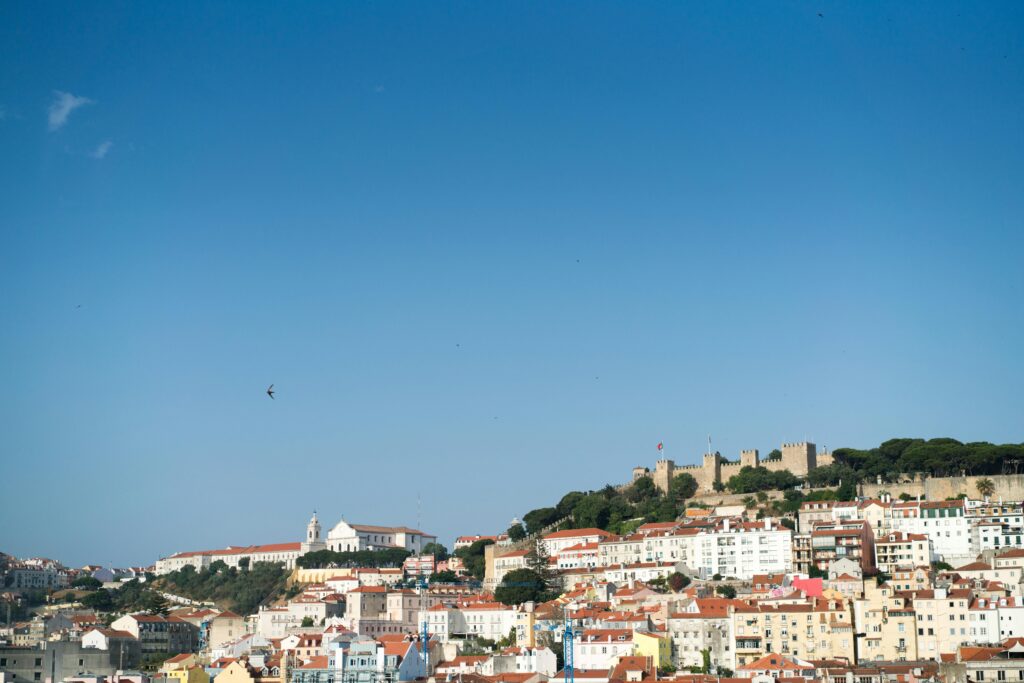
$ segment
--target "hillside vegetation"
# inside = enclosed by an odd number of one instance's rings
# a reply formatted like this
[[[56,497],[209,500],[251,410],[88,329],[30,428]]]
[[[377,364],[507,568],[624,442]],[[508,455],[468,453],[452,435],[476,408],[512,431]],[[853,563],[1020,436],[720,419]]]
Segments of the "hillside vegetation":
[[[198,571],[190,565],[160,577],[157,582],[157,588],[179,596],[201,601],[212,601],[220,607],[232,610],[241,615],[247,615],[256,612],[259,606],[273,601],[286,594],[286,583],[289,573],[281,563],[256,563],[250,568],[229,567],[222,561],[214,561],[209,567]]]
[[[794,513],[803,500],[851,500],[856,494],[855,485],[861,481],[875,481],[880,475],[884,481],[891,482],[909,474],[922,473],[933,476],[1001,474],[1005,462],[1018,458],[1024,466],[1024,444],[995,445],[987,442],[964,443],[950,438],[922,439],[897,437],[868,450],[841,448],[834,451],[834,464],[811,470],[803,481],[813,488],[837,487],[809,494],[795,489],[803,482],[789,471],[770,471],[763,467],[744,467],[717,489],[737,493],[755,493],[772,490],[786,490],[785,498],[769,506],[769,511],[778,514]],[[683,473],[676,476],[667,495],[662,493],[649,477],[643,477],[622,489],[609,485],[598,491],[568,493],[554,506],[535,509],[523,516],[526,533],[537,533],[549,525],[567,518],[561,528],[598,528],[619,534],[628,533],[643,523],[674,520],[682,513],[687,500],[695,494],[698,485],[690,474]],[[767,502],[750,497],[750,505]],[[522,534],[521,530],[513,528],[509,534]]]
[[[963,472],[969,475],[990,475],[1003,473],[1004,462],[1018,458],[1024,465],[1024,444],[1009,444],[997,445],[987,442],[976,442],[964,443],[951,438],[937,438],[929,440],[913,438],[895,438],[887,441],[875,448],[864,450],[848,448],[841,448],[834,451],[835,465],[810,472],[809,480],[822,479],[836,480],[845,473],[852,473],[860,480],[873,480],[880,476],[886,481],[895,481],[903,474],[923,473],[933,477],[958,476]]]

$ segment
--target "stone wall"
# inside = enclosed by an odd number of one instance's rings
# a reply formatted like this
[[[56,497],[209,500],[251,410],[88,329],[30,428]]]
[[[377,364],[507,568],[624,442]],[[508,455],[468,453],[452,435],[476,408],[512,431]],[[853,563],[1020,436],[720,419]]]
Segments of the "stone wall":
[[[827,453],[818,454],[814,443],[806,442],[781,444],[781,457],[768,460],[760,460],[758,451],[754,449],[741,451],[739,460],[735,462],[726,461],[718,452],[704,454],[700,465],[679,466],[672,460],[659,458],[653,471],[645,467],[634,467],[631,473],[630,482],[634,481],[648,475],[662,492],[667,492],[674,477],[683,472],[692,474],[698,485],[698,490],[702,492],[713,492],[715,482],[725,483],[745,466],[755,467],[762,466],[771,471],[787,470],[800,477],[805,476],[809,470],[821,463],[831,464],[832,460],[831,454]]]
[[[896,483],[866,483],[861,485],[861,494],[868,497],[878,497],[881,492],[887,492],[895,498],[903,492],[915,498],[919,496],[928,500],[942,500],[964,494],[974,498],[980,498],[976,485],[979,480],[990,479],[996,487],[992,499],[1015,500],[1024,500],[1024,475],[981,475],[973,476],[939,478],[935,477],[914,478],[913,480]]]

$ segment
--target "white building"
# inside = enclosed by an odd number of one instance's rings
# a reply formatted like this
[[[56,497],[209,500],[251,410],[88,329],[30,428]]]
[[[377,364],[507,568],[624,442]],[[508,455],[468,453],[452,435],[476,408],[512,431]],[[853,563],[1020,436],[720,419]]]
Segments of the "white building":
[[[301,553],[301,542],[244,546],[230,546],[224,549],[180,552],[158,560],[155,565],[155,574],[161,575],[180,570],[186,566],[193,566],[197,571],[208,567],[215,561],[222,561],[230,567],[238,567],[245,560],[251,566],[259,562],[283,563],[286,568],[294,568],[297,559]]]
[[[634,534],[627,537],[618,537],[599,542],[598,559],[599,566],[638,566],[652,563],[660,567],[668,563],[685,565],[703,578],[710,578],[716,574],[748,580],[757,574],[786,573],[792,571],[792,533],[789,529],[779,526],[770,518],[753,522],[730,518],[708,518],[702,525]]]
[[[507,673],[539,673],[549,678],[557,674],[557,657],[551,649],[544,647],[510,647],[490,656],[488,660],[480,667],[480,674],[491,676]]]
[[[879,571],[890,574],[898,568],[909,568],[927,566],[931,564],[933,557],[930,538],[923,534],[915,534],[898,531],[893,531],[875,538],[875,565]]]
[[[436,537],[405,526],[392,527],[356,524],[351,524],[342,519],[328,533],[326,544],[332,551],[341,552],[401,548],[420,555],[427,544],[436,542]]]
[[[632,655],[634,647],[633,638],[633,631],[616,629],[589,629],[583,631],[580,637],[572,642],[574,664],[575,668],[587,670],[610,669],[617,657]]]
[[[997,598],[978,598],[970,606],[971,638],[973,642],[998,644],[1008,639],[1024,637],[1024,604],[1019,597],[1001,597]]]
[[[999,552],[1008,549],[1022,549],[1022,540],[1024,540],[1024,528],[997,521],[979,520],[971,524],[970,533],[971,554],[977,556],[986,551],[991,550]]]
[[[678,669],[703,665],[703,650],[710,650],[712,663],[735,670],[736,665],[735,650],[732,646],[732,618],[729,611],[730,600],[719,598],[695,599],[680,612],[670,614],[667,624],[668,634],[672,641],[673,663]]]
[[[965,512],[965,504],[963,500],[955,501],[916,501],[901,503],[893,503],[886,511],[885,527],[887,531],[901,531],[906,533],[927,535],[931,541],[933,552],[939,559],[954,565],[972,560],[970,527]]]
[[[544,549],[548,555],[554,556],[564,549],[581,544],[592,544],[613,537],[612,533],[596,528],[587,528],[556,531],[543,536]]]

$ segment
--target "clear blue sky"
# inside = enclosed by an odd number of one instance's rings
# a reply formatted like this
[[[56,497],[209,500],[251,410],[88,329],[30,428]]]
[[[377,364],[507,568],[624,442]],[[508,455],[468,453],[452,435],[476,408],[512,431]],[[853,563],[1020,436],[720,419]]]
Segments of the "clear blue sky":
[[[658,440],[678,462],[696,462],[709,434],[725,456],[807,437],[826,446],[870,446],[895,435],[1017,442],[1024,440],[1024,65],[1022,3],[255,3],[7,3],[0,4],[0,550],[76,563],[147,563],[177,550],[299,539],[313,507],[323,519],[416,525],[443,536],[502,531],[512,517],[557,499],[564,491],[624,480],[633,465],[653,463]]]

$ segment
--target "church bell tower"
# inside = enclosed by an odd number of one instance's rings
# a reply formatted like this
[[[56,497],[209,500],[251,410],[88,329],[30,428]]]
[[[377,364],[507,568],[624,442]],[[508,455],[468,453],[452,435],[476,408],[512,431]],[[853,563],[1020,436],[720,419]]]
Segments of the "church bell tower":
[[[315,511],[308,524],[305,540],[301,543],[301,554],[325,549],[326,545],[321,539],[321,526]]]

